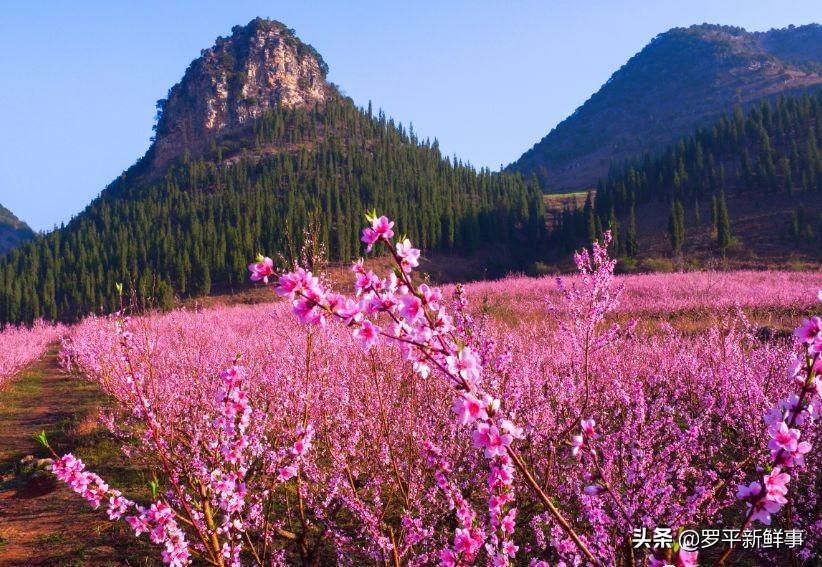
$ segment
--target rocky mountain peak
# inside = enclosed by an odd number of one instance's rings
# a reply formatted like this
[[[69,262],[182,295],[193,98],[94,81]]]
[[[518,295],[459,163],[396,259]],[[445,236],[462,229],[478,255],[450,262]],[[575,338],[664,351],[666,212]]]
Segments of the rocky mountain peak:
[[[213,140],[240,130],[249,125],[265,111],[278,106],[290,107],[311,106],[328,98],[333,88],[325,80],[329,68],[314,48],[298,39],[293,30],[276,21],[257,18],[245,26],[235,26],[230,37],[217,39],[214,46],[201,52],[201,56],[190,64],[181,81],[170,89],[167,99],[159,101],[155,141],[150,153],[152,166],[162,166],[187,151],[195,153],[209,146]]]

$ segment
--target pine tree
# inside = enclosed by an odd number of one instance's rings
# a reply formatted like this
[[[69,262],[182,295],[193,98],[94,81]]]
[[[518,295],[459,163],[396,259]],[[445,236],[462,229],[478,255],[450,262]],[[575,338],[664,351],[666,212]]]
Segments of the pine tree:
[[[794,241],[794,244],[799,245],[801,232],[800,211],[797,209],[792,212],[790,231],[791,236]]]
[[[673,253],[676,254],[680,252],[685,242],[685,225],[684,208],[680,202],[676,200],[672,202],[669,214],[668,225],[668,231]]]
[[[718,200],[717,213],[717,246],[724,255],[732,240],[728,213],[724,191],[721,192]]]
[[[678,207],[678,201],[674,201],[671,206],[671,208],[669,213],[668,226],[669,237],[673,253],[678,254],[681,250],[683,244],[682,235],[682,231]]]
[[[612,239],[611,244],[612,249],[615,253],[615,255],[621,255],[624,251],[621,246],[621,241],[618,228],[618,222],[613,206],[611,209],[608,225],[608,230],[610,230]]]
[[[626,255],[630,258],[634,258],[638,252],[638,244],[636,230],[635,207],[631,206],[629,218],[629,223],[626,238]]]
[[[596,222],[593,207],[592,196],[589,191],[583,210],[583,213],[587,230],[587,242],[592,242],[598,238]]]
[[[197,257],[194,262],[192,275],[193,279],[192,294],[196,296],[206,295],[210,293],[212,284],[209,266],[204,259]]]

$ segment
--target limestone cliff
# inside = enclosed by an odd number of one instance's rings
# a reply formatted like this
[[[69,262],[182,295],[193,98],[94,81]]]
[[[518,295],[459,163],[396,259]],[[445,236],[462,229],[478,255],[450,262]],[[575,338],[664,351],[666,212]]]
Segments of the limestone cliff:
[[[187,151],[194,154],[208,147],[213,140],[240,130],[249,125],[267,109],[281,105],[287,107],[311,106],[326,99],[334,89],[326,81],[327,67],[321,56],[309,45],[301,42],[289,28],[279,22],[257,18],[245,26],[235,26],[230,37],[218,39],[213,47],[203,51],[200,57],[192,62],[181,81],[170,89],[167,99],[159,101],[155,141],[149,155],[153,167],[162,166]]]

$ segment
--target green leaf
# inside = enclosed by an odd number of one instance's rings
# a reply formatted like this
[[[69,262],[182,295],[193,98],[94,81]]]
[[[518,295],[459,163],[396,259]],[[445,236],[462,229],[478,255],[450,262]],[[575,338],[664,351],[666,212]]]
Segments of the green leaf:
[[[43,430],[39,433],[38,433],[34,436],[37,441],[42,445],[48,449],[49,445],[46,434],[45,430]]]

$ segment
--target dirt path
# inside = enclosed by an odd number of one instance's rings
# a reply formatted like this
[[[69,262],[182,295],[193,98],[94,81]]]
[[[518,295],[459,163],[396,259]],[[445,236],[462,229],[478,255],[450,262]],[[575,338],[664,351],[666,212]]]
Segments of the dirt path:
[[[46,457],[46,450],[38,445],[33,436],[44,429],[57,453],[72,451],[92,465],[108,464],[104,470],[94,469],[111,483],[139,484],[138,474],[127,469],[117,455],[116,449],[95,423],[104,396],[96,386],[61,374],[54,347],[40,360],[25,370],[0,392],[0,566],[67,565],[85,566],[148,565],[144,560],[135,560],[135,542],[123,525],[107,521],[103,510],[94,511],[79,497],[46,473],[24,472],[20,462],[25,456]]]

